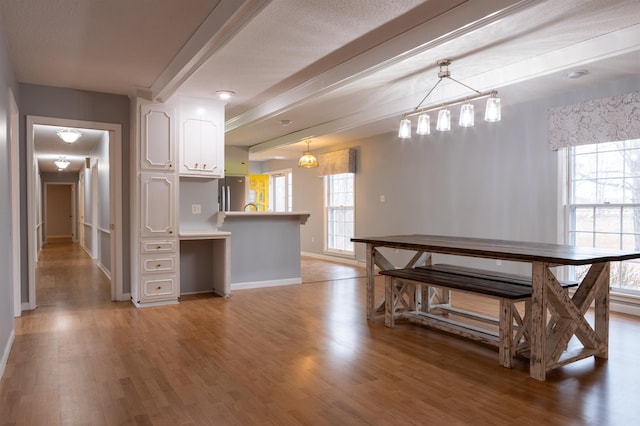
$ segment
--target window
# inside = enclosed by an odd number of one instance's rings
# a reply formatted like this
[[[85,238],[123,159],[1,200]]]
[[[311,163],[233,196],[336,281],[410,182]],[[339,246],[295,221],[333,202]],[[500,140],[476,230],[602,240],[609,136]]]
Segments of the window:
[[[292,173],[291,169],[269,172],[270,177],[269,182],[269,211],[282,212],[293,211],[292,200],[293,196],[292,185]]]
[[[354,255],[354,244],[350,241],[354,234],[354,173],[344,173],[324,177],[325,197],[325,215],[326,219],[325,226],[326,234],[325,247],[326,251],[341,254],[350,255]]]
[[[568,148],[568,210],[567,231],[568,243],[580,246],[619,249],[640,249],[640,140],[623,141],[577,146]],[[613,291],[640,295],[640,261],[633,260],[622,262],[612,263],[610,284]],[[586,267],[576,267],[573,272],[578,279],[586,273]]]

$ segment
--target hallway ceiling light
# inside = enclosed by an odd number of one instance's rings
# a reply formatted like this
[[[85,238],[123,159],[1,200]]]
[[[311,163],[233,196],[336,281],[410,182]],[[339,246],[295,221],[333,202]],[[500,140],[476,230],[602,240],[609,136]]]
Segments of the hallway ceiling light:
[[[316,157],[310,152],[309,147],[310,141],[306,141],[307,145],[307,149],[299,160],[298,162],[298,166],[300,167],[307,168],[314,168],[319,166],[319,163]]]
[[[74,129],[64,129],[56,132],[57,134],[64,142],[69,143],[73,143],[77,141],[82,135],[82,133]]]
[[[225,100],[227,100],[231,98],[235,93],[235,92],[228,90],[217,90],[216,93],[220,99]]]
[[[441,59],[436,63],[440,68],[438,75],[439,79],[414,109],[410,112],[403,115],[399,128],[398,137],[402,139],[407,139],[411,138],[411,122],[410,117],[418,115],[418,120],[416,134],[421,135],[427,135],[431,133],[430,124],[430,117],[427,113],[435,110],[439,110],[436,129],[440,131],[449,131],[451,127],[451,115],[448,107],[459,104],[463,104],[460,112],[459,125],[462,127],[470,127],[474,125],[474,107],[471,101],[483,98],[488,98],[485,111],[485,121],[492,122],[501,121],[500,99],[497,97],[498,93],[496,90],[481,92],[451,77],[448,67],[452,61],[448,59]],[[476,93],[475,94],[444,103],[434,107],[420,108],[423,104],[443,79],[448,79]]]
[[[69,166],[70,162],[64,157],[60,157],[59,159],[54,162],[54,163],[58,168],[60,171],[65,169]]]

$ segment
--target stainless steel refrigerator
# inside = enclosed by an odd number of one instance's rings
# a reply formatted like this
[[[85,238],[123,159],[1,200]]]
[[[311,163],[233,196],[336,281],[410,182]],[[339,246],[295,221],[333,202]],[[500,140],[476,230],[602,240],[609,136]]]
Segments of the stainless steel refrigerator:
[[[246,201],[246,186],[247,180],[246,176],[229,176],[218,180],[218,195],[219,211],[243,211]]]

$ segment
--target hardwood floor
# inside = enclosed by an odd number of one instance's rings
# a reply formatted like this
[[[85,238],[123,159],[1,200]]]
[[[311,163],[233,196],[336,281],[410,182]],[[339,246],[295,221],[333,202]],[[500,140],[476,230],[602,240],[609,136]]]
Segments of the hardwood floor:
[[[38,270],[38,309],[16,319],[16,336],[0,388],[0,424],[35,425],[80,424],[98,425],[151,424],[232,425],[401,425],[634,425],[640,418],[640,370],[638,366],[640,319],[612,314],[609,361],[585,360],[550,373],[545,383],[529,378],[526,360],[518,360],[512,370],[498,366],[496,350],[414,325],[399,324],[393,329],[365,321],[364,278],[349,278],[362,273],[355,267],[328,264],[326,268],[339,268],[345,278],[328,281],[310,279],[301,285],[237,291],[228,300],[210,295],[185,296],[177,306],[137,309],[129,302],[109,302],[109,286],[83,252],[70,245],[55,245],[45,248]],[[308,276],[322,276],[322,262],[305,260]]]

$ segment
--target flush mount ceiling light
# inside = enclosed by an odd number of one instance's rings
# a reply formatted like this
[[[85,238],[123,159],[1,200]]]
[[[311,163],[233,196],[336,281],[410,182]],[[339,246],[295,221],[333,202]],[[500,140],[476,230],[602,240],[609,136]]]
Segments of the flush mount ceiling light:
[[[567,75],[568,78],[573,79],[577,79],[589,74],[589,71],[587,70],[581,69],[583,70],[578,70],[569,72]]]
[[[70,162],[64,157],[60,157],[59,159],[54,162],[59,171],[66,169],[69,166]]]
[[[217,90],[216,93],[220,99],[225,100],[227,100],[231,98],[235,93],[235,92],[228,90]]]
[[[66,129],[60,130],[56,132],[57,134],[64,142],[69,143],[73,143],[77,141],[82,135],[82,133],[74,129],[70,129]]]
[[[462,104],[459,121],[459,126],[464,127],[470,127],[474,125],[474,105],[470,102],[482,98],[487,98],[485,113],[485,121],[492,122],[500,121],[501,117],[500,99],[497,97],[498,93],[496,90],[481,92],[451,77],[450,72],[448,68],[451,63],[450,59],[441,59],[436,63],[440,68],[438,75],[439,79],[414,109],[410,112],[403,115],[399,128],[398,137],[403,139],[407,139],[411,138],[411,122],[410,117],[418,116],[416,131],[417,135],[427,135],[431,133],[430,124],[431,121],[428,112],[439,109],[436,129],[440,131],[449,131],[451,127],[451,114],[448,107],[455,105]],[[476,93],[475,94],[444,103],[434,107],[420,108],[437,86],[441,83],[443,79],[448,79]]]
[[[319,166],[319,163],[316,157],[311,153],[309,149],[309,145],[311,141],[306,141],[307,145],[307,149],[304,153],[300,158],[298,162],[298,166],[300,167],[307,168],[314,168]]]

